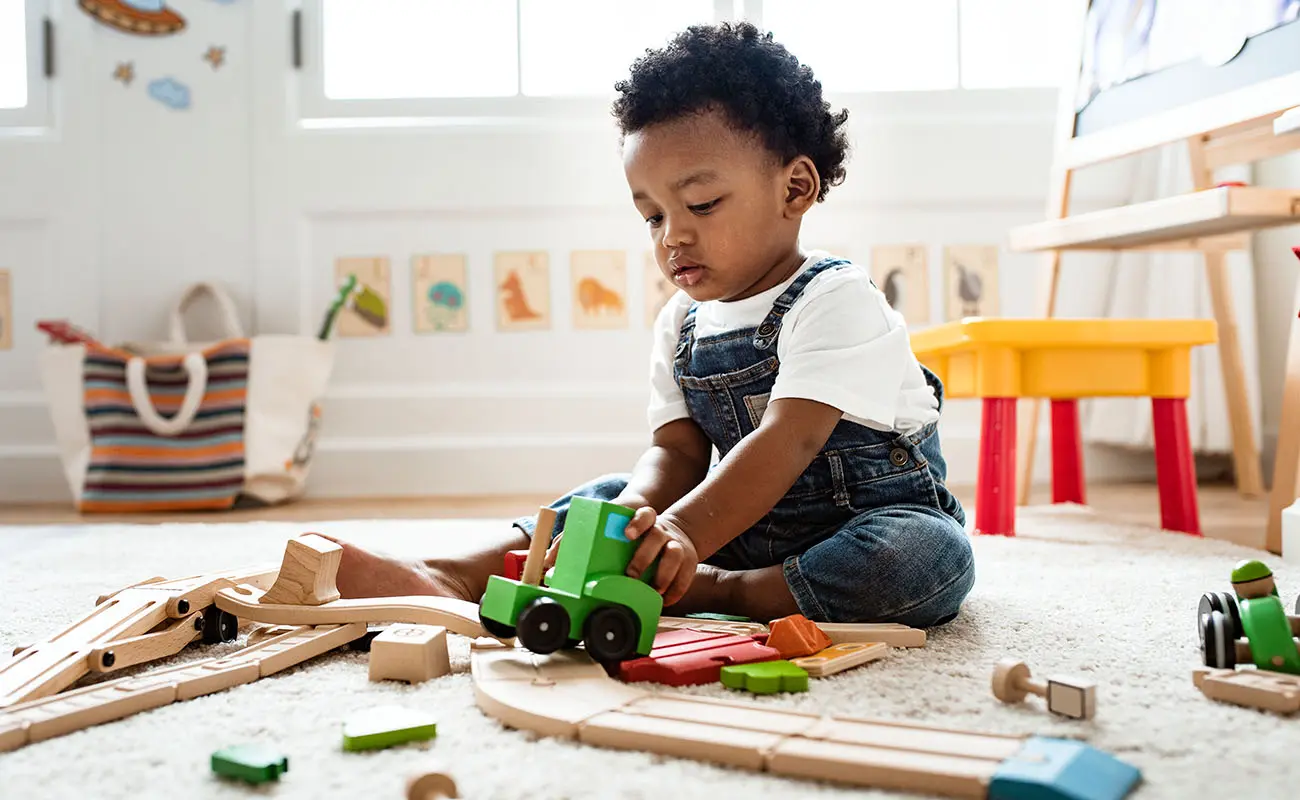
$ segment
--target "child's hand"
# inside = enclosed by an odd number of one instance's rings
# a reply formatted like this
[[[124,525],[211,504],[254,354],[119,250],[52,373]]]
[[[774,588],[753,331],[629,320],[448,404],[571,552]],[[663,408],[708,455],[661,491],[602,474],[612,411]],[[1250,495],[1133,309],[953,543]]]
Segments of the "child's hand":
[[[555,565],[562,535],[562,531],[554,535],[545,555],[544,564],[544,570],[548,570]]]
[[[653,508],[641,507],[625,528],[627,538],[641,542],[628,566],[627,575],[639,578],[658,557],[659,561],[653,583],[654,588],[662,595],[665,608],[681,600],[693,581],[699,560],[695,544],[682,529],[667,517],[656,517]]]

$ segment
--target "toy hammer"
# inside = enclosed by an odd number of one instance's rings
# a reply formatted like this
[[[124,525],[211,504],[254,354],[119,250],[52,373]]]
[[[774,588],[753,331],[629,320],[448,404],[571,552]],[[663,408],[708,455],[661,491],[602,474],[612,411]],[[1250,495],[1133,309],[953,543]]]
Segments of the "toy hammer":
[[[1071,677],[1059,676],[1048,677],[1046,683],[1031,679],[1030,669],[1019,660],[1009,658],[998,661],[992,679],[992,690],[995,697],[1004,703],[1019,703],[1030,693],[1046,698],[1049,712],[1076,719],[1091,719],[1095,713],[1095,684]]]

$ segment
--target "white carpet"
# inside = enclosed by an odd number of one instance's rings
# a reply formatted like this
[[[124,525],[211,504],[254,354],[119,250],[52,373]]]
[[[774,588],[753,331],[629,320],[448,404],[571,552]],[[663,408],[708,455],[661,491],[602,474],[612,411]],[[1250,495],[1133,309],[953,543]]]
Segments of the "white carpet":
[[[978,583],[960,619],[932,632],[926,649],[896,650],[886,659],[835,678],[814,681],[810,692],[760,701],[807,710],[884,718],[980,731],[1082,738],[1139,766],[1145,773],[1137,798],[1294,797],[1298,721],[1208,701],[1193,688],[1189,672],[1199,663],[1194,611],[1202,590],[1229,588],[1228,575],[1237,558],[1259,556],[1255,550],[1148,529],[1107,525],[1086,508],[1022,508],[1019,538],[977,537]],[[265,795],[287,798],[402,798],[405,776],[425,764],[443,762],[455,776],[464,798],[548,798],[891,797],[899,795],[822,785],[644,754],[604,750],[505,729],[476,709],[468,673],[468,640],[452,636],[453,675],[417,686],[367,681],[367,654],[341,650],[261,681],[0,754],[0,795],[9,798],[187,798]],[[465,541],[495,521],[460,521],[0,528],[0,653],[50,633],[89,610],[98,594],[155,575],[175,577],[278,560],[286,538],[308,530],[336,533],[394,551],[417,552]],[[994,661],[1008,655],[1025,659],[1036,677],[1069,671],[1098,681],[1097,719],[1089,724],[1052,717],[1033,696],[1018,708],[994,700],[988,686]],[[416,746],[362,754],[342,752],[340,726],[348,712],[393,701],[437,712],[440,735],[426,749]],[[250,740],[271,743],[288,754],[290,769],[278,784],[257,790],[218,782],[208,771],[211,751]],[[1300,586],[1300,573],[1269,557],[1288,608]],[[239,642],[206,649],[193,645],[186,659],[239,648]],[[731,694],[719,685],[684,690],[718,697]]]

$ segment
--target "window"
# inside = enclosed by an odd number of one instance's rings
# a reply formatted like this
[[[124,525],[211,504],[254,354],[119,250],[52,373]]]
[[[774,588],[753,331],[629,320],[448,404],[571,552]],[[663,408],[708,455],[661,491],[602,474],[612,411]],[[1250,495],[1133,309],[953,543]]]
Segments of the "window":
[[[44,51],[43,35],[47,0],[0,0],[0,129],[35,128],[47,124],[46,111],[46,80],[43,67]]]
[[[1060,86],[1064,60],[1074,49],[1083,15],[1078,0],[694,0],[473,0],[303,0],[305,63],[300,80],[302,117],[495,116],[546,115],[572,118],[607,101],[615,83],[646,48],[657,47],[690,24],[745,18],[754,20],[813,68],[828,92],[836,94]]]

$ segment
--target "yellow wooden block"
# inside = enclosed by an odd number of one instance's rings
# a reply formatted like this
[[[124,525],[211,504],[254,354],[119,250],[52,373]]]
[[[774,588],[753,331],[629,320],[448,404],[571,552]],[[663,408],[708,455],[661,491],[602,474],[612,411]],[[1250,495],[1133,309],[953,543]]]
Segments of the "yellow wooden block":
[[[1186,319],[1000,319],[968,318],[911,333],[911,345],[919,361],[933,371],[944,384],[946,398],[1029,397],[1060,399],[1111,396],[1188,397],[1190,386],[1190,347],[1217,342],[1217,328],[1214,320]]]

